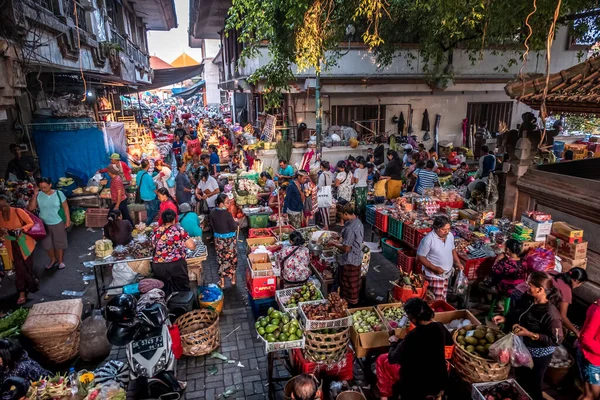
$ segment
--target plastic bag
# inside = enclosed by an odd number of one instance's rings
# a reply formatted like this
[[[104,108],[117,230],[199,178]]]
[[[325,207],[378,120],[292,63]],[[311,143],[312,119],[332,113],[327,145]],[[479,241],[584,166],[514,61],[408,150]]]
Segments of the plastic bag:
[[[523,260],[522,264],[526,271],[531,272],[540,271],[538,272],[543,272],[554,269],[555,263],[555,256],[553,250],[548,250],[541,248],[537,248],[532,250],[527,254]]]
[[[106,321],[102,316],[100,310],[95,310],[92,315],[84,320],[81,325],[81,337],[79,353],[80,356],[83,361],[90,362],[96,360],[104,360],[110,353],[112,346],[107,339],[107,326]]]
[[[490,356],[502,365],[509,364],[514,367],[524,367],[533,368],[533,360],[531,354],[524,344],[522,338],[511,333],[509,333],[490,346],[489,351]]]
[[[108,295],[114,295],[121,294],[123,291],[122,286],[124,286],[134,282],[138,274],[131,269],[126,262],[119,262],[113,266],[112,274],[113,276],[113,280],[110,286],[119,286],[120,288],[116,289],[112,289],[108,290]]]
[[[87,187],[91,187],[94,186],[98,187],[100,184],[101,179],[102,181],[102,174],[98,173],[93,176],[93,177],[89,179],[87,183]]]
[[[458,296],[463,296],[466,294],[469,282],[467,277],[462,270],[460,270],[456,279],[454,289],[454,293]]]

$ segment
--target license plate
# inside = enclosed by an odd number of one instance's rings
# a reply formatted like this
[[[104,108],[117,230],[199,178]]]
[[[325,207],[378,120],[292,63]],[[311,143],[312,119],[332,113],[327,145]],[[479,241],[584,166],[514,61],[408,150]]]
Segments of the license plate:
[[[132,346],[133,354],[136,354],[148,351],[152,351],[160,348],[164,346],[163,341],[163,336],[158,336],[133,342]]]

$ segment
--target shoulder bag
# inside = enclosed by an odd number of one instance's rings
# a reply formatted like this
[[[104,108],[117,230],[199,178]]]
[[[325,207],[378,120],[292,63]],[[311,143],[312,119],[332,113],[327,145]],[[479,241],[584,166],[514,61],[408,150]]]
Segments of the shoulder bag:
[[[325,185],[318,190],[317,197],[318,208],[329,208],[333,205],[333,200],[331,186],[327,184],[327,175],[324,176]]]
[[[62,205],[63,200],[61,200],[60,191],[58,190],[56,190],[56,192],[58,200],[58,214],[64,224],[67,221],[66,214]]]
[[[136,182],[137,186],[136,192],[135,201],[136,204],[140,204],[144,202],[143,201],[141,198],[141,187],[143,180],[144,176],[148,174],[147,172],[143,174],[142,174],[140,178],[140,182]]]
[[[24,212],[29,216],[33,222],[33,227],[28,231],[24,233],[30,237],[35,240],[41,240],[47,236],[46,230],[43,221],[38,217],[32,213],[25,209],[14,209],[17,215],[22,224],[25,223],[19,214],[20,210]]]

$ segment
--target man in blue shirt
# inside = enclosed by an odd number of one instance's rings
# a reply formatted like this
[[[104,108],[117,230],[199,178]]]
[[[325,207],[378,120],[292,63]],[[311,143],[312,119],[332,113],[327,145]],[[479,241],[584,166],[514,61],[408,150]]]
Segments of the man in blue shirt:
[[[220,171],[220,161],[219,157],[217,153],[217,149],[215,145],[210,145],[209,147],[210,159],[210,174],[214,176],[217,176]]]
[[[288,164],[289,163],[285,160],[281,159],[279,161],[279,173],[274,176],[279,180],[285,181],[293,179],[294,175],[294,170],[292,166]]]
[[[296,175],[296,179],[290,182],[287,188],[282,212],[287,213],[289,224],[296,228],[301,228],[303,208],[304,204],[302,192],[303,186],[309,178],[307,172],[301,169]]]
[[[492,149],[491,152],[488,146],[484,145],[481,148],[482,155],[479,160],[479,169],[477,173],[477,177],[487,178],[489,177],[489,173],[494,171],[496,166],[496,158]]]
[[[149,225],[153,222],[159,211],[159,202],[156,193],[157,189],[154,181],[148,171],[150,166],[149,160],[144,159],[141,163],[142,170],[139,171],[136,176],[136,182],[140,195],[141,200],[144,202],[147,214],[147,218],[146,225]]]

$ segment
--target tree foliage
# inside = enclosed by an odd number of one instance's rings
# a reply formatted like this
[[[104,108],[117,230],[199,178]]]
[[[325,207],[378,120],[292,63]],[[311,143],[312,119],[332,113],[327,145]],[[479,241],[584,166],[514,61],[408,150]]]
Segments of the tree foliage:
[[[278,106],[281,92],[293,78],[293,64],[301,70],[326,68],[334,63],[341,52],[340,43],[351,38],[346,35],[347,25],[352,24],[358,33],[352,40],[361,39],[373,52],[379,67],[386,67],[403,51],[402,43],[419,43],[419,56],[425,64],[425,71],[435,77],[453,78],[449,65],[452,51],[459,48],[468,52],[473,62],[483,57],[483,49],[493,47],[496,51],[513,50],[524,52],[526,39],[530,51],[544,49],[558,0],[234,0],[226,24],[226,30],[236,29],[243,47],[240,65],[258,55],[260,47],[266,45],[271,59],[250,77],[251,82],[264,81],[268,90],[266,94],[268,106]],[[588,42],[597,42],[600,30],[600,13],[595,12],[598,6],[594,0],[562,0],[559,22],[570,25],[573,35]],[[573,19],[574,14],[589,13],[585,18]],[[509,63],[514,64],[517,60],[511,59]]]

